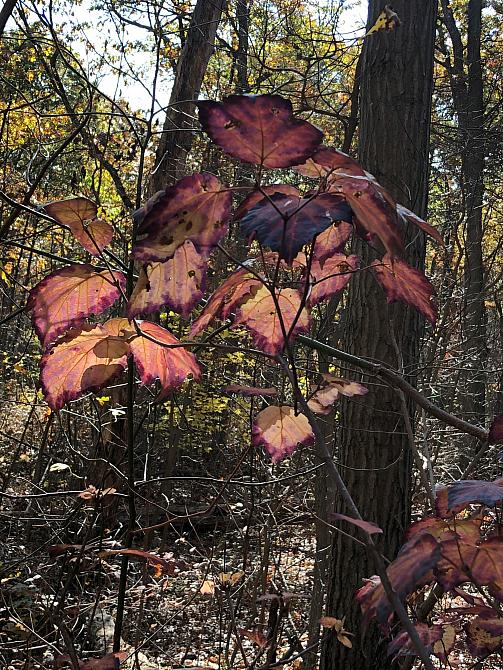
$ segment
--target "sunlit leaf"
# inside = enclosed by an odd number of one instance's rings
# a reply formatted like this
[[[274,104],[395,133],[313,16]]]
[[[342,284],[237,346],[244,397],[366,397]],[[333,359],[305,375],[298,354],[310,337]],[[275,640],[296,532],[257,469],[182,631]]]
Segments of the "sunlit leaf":
[[[429,574],[431,570],[436,564],[440,557],[440,545],[431,535],[421,534],[403,546],[398,556],[387,568],[387,573],[393,589],[400,599],[403,599],[421,585],[424,577]],[[379,579],[368,583],[358,591],[356,597],[362,609],[366,623],[375,616],[383,629],[387,630],[393,610]]]
[[[97,207],[95,203],[85,197],[77,197],[50,203],[44,206],[44,211],[60,223],[69,227],[76,240],[92,255],[97,256],[108,246],[113,237],[113,227],[105,221],[96,218],[97,212]]]
[[[183,347],[178,339],[167,330],[156,324],[146,321],[137,322],[143,336],[132,337],[129,341],[130,349],[135,361],[142,384],[147,385],[151,384],[158,379],[162,390],[157,399],[162,399],[172,390],[178,387],[191,375],[195,379],[199,379],[201,372],[194,355]]]
[[[397,204],[397,209],[398,215],[410,223],[417,226],[441,245],[445,247],[445,243],[438,230],[422,219],[409,209],[400,204]]]
[[[310,279],[312,286],[308,298],[308,302],[309,306],[313,306],[321,301],[329,298],[344,289],[350,280],[355,271],[359,268],[359,258],[354,255],[347,256],[340,253],[335,253],[321,262],[314,260],[311,265],[310,272]]]
[[[343,252],[344,246],[353,231],[353,225],[344,221],[337,221],[324,231],[317,236],[313,254],[314,259],[321,263],[333,254]]]
[[[256,447],[263,446],[273,462],[275,463],[292,454],[299,444],[310,445],[314,443],[314,434],[306,416],[302,414],[295,415],[294,407],[284,406],[270,406],[259,413],[256,417],[253,425],[252,434],[253,445]]]
[[[204,595],[213,596],[215,592],[215,584],[213,580],[205,580],[199,590],[202,595]]]
[[[167,306],[174,311],[181,313],[184,318],[188,318],[191,311],[204,295],[207,262],[205,258],[198,253],[191,241],[187,240],[183,245],[177,248],[173,257],[167,261],[148,263],[143,267],[127,306],[127,314],[129,318],[147,314],[157,311],[163,306]]]
[[[390,31],[401,25],[401,21],[396,13],[390,5],[385,5],[384,9],[379,15],[376,21],[372,27],[367,31],[366,36],[368,36],[381,30]]]
[[[200,315],[194,322],[191,327],[190,336],[194,337],[207,328],[208,325],[215,319],[225,319],[244,301],[248,299],[263,285],[261,281],[248,270],[244,267],[229,276],[217,289],[211,296],[205,306]]]
[[[433,287],[423,273],[397,258],[392,258],[388,254],[380,261],[373,261],[372,266],[378,280],[385,290],[388,304],[398,300],[409,304],[423,314],[431,324],[435,325],[437,314],[437,310],[431,299],[434,292]]]
[[[136,214],[140,222],[137,239],[133,249],[133,257],[143,261],[165,261],[172,257],[180,246],[187,240],[191,240],[198,252],[206,256],[227,232],[227,223],[230,217],[232,197],[231,191],[225,188],[217,178],[207,172],[184,177],[173,186],[167,188],[164,193],[155,196],[154,203],[145,207],[145,213]]]
[[[306,332],[310,325],[310,316],[305,307],[301,309],[302,299],[301,294],[295,289],[283,289],[276,292],[275,300],[267,287],[263,286],[241,306],[236,313],[235,325],[242,324],[250,331],[254,344],[261,350],[271,355],[276,355],[282,352],[285,345],[285,333],[290,341],[297,333]]]
[[[320,146],[313,154],[304,164],[295,166],[296,171],[305,176],[323,178],[335,172],[342,172],[347,175],[358,176],[366,176],[367,174],[357,161],[345,153],[337,149],[324,146]]]
[[[105,387],[124,370],[127,360],[128,345],[122,338],[110,334],[104,326],[88,326],[77,329],[72,329],[51,349],[44,354],[41,361],[41,386],[48,405],[54,410],[59,410],[67,403],[80,397],[87,392],[100,390]]]
[[[100,314],[114,303],[120,296],[125,286],[125,277],[121,272],[97,271],[90,265],[74,264],[57,270],[50,274],[31,290],[27,303],[27,309],[32,311],[33,325],[42,344],[46,346],[72,326],[81,325],[85,319],[92,314]]]
[[[323,193],[313,198],[302,198],[280,193],[276,193],[260,201],[245,214],[240,223],[241,232],[249,239],[257,239],[260,244],[278,252],[289,264],[306,243],[311,241],[315,235],[324,231],[335,221],[343,220],[348,222],[352,220],[351,211],[344,198],[336,194]]]
[[[322,373],[323,380],[318,389],[307,403],[310,408],[315,414],[325,415],[329,413],[334,402],[338,400],[341,395],[348,397],[352,397],[356,395],[362,396],[368,393],[368,389],[357,382],[346,380],[335,376],[329,373]]]
[[[320,619],[320,623],[322,627],[333,630],[335,633],[339,642],[345,646],[351,649],[353,647],[351,640],[346,636],[353,635],[344,629],[344,619],[338,619],[334,617],[325,616]]]
[[[292,105],[289,101],[277,95],[231,96],[221,102],[201,101],[197,103],[201,125],[210,138],[228,154],[245,162],[272,168],[288,167],[305,161],[319,145],[324,134],[308,122],[293,117]]]

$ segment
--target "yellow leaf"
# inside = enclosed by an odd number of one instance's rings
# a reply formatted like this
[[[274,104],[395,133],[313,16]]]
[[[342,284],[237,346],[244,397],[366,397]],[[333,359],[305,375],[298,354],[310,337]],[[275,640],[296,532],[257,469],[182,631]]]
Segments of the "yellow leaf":
[[[398,16],[394,11],[390,5],[386,5],[382,12],[379,15],[376,21],[366,34],[365,37],[381,30],[392,31],[401,24],[401,22]]]

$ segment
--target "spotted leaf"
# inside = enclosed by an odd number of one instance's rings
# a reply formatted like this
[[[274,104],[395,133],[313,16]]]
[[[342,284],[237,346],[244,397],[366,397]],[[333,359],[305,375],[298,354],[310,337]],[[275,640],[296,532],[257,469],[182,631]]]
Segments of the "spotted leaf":
[[[308,122],[294,118],[291,102],[277,95],[267,95],[230,96],[222,102],[202,101],[197,103],[201,125],[210,138],[228,154],[245,162],[272,168],[288,167],[303,162],[311,155],[321,142],[323,135],[321,131]]]

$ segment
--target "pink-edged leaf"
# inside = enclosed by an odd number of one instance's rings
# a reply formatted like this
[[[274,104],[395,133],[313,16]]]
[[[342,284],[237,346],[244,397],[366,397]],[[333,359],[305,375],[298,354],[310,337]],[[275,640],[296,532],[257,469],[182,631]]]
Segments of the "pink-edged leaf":
[[[493,616],[478,616],[465,624],[464,629],[466,633],[467,644],[470,651],[474,656],[485,657],[501,649],[503,645],[503,618],[499,617],[497,611],[493,610]]]
[[[403,546],[397,558],[390,564],[386,570],[393,589],[400,599],[403,599],[417,588],[423,584],[423,579],[427,577],[440,558],[440,545],[431,535],[421,534]],[[376,618],[383,629],[387,630],[393,610],[382,585],[378,579],[372,583],[368,584],[358,591],[356,597],[361,607],[366,624],[371,618]]]
[[[278,396],[278,390],[274,387],[252,387],[244,385],[236,384],[231,384],[226,386],[222,388],[223,392],[240,394],[240,395],[252,397],[257,396]]]
[[[270,406],[259,413],[255,419],[252,430],[252,442],[255,447],[263,446],[273,462],[275,463],[292,454],[299,444],[310,445],[314,443],[314,434],[306,416],[302,414],[295,415],[294,408],[289,406]]]
[[[356,223],[371,235],[376,235],[381,241],[390,256],[400,255],[403,250],[403,242],[399,228],[399,221],[396,206],[382,187],[369,177],[347,176],[340,176],[331,183],[330,192],[343,193],[356,218]]]
[[[143,385],[150,385],[158,379],[162,389],[157,400],[165,398],[170,391],[182,385],[190,374],[196,380],[200,378],[201,371],[194,355],[183,347],[178,339],[167,330],[156,324],[146,321],[142,321],[137,324],[143,335],[130,338],[129,345]]]
[[[397,212],[400,217],[419,228],[442,246],[445,247],[445,243],[438,230],[425,221],[413,212],[401,204],[397,204]]]
[[[234,220],[240,220],[251,209],[259,202],[268,196],[271,196],[276,193],[281,193],[285,195],[300,198],[300,193],[296,187],[286,184],[274,184],[272,185],[262,186],[260,189],[253,191],[244,199],[235,212],[233,216]]]
[[[499,444],[503,443],[503,414],[494,418],[491,424],[489,431],[489,444]]]
[[[449,510],[456,508],[458,511],[471,504],[478,503],[483,504],[489,507],[493,507],[497,504],[503,501],[503,480],[499,479],[493,482],[478,480],[464,480],[458,481],[448,487],[448,499],[447,501]]]
[[[349,223],[344,221],[337,221],[317,236],[313,254],[314,259],[321,263],[329,257],[336,253],[342,252],[346,243],[350,236],[353,230],[353,226]]]
[[[357,161],[338,149],[322,146],[314,152],[311,158],[307,160],[305,164],[295,166],[295,170],[304,176],[313,177],[325,177],[334,172],[341,171],[347,175],[356,176],[366,176],[367,174]]]
[[[250,298],[263,284],[259,279],[245,268],[242,268],[229,276],[217,289],[211,296],[205,306],[200,315],[194,322],[190,331],[190,337],[194,337],[207,328],[207,327],[215,318],[225,319],[244,301]]]
[[[205,286],[207,262],[205,258],[196,251],[192,241],[188,240],[182,245],[176,249],[174,257],[164,262],[154,262],[146,264],[142,269],[133,292],[127,306],[127,315],[131,319],[137,316],[151,313],[166,305],[187,319],[194,306],[203,298]]]
[[[367,521],[363,520],[337,513],[333,513],[332,518],[336,520],[343,520],[347,522],[360,528],[368,534],[372,535],[373,534],[383,533],[383,531],[377,524]]]
[[[418,623],[414,626],[421,641],[430,653],[433,651],[435,643],[441,640],[444,632],[444,627],[438,624],[432,626],[422,623]],[[394,638],[388,647],[388,654],[400,656],[407,655],[417,655],[417,651],[410,639],[408,633],[404,631]]]
[[[136,213],[137,220],[140,221],[137,240],[133,249],[133,255],[136,259],[144,261],[165,261],[172,257],[180,246],[187,240],[191,240],[199,253],[208,256],[211,250],[226,234],[231,211],[232,194],[230,190],[225,188],[217,178],[207,172],[184,177],[163,192],[156,194],[144,208]]]
[[[114,230],[110,224],[96,217],[97,213],[97,207],[95,203],[85,197],[77,197],[50,203],[44,206],[43,210],[61,224],[68,226],[74,237],[81,245],[85,249],[94,256],[98,256],[110,243],[113,237]]]
[[[128,346],[122,337],[111,333],[106,324],[93,326],[89,325],[70,330],[67,335],[60,339],[54,347],[46,352],[41,359],[41,386],[48,405],[54,410],[59,410],[67,403],[80,397],[87,392],[100,390],[105,387],[124,370],[127,362]]]
[[[335,376],[329,373],[322,373],[323,382],[308,402],[310,409],[317,414],[324,415],[329,413],[334,402],[338,400],[341,395],[348,397],[352,397],[356,395],[362,396],[368,393],[368,389],[357,382],[346,380]]]
[[[277,193],[258,202],[253,208],[249,209],[241,221],[240,228],[243,234],[250,239],[257,239],[260,244],[278,252],[289,264],[306,243],[311,241],[314,236],[322,232],[332,225],[334,221],[343,220],[349,222],[352,218],[351,211],[344,198],[336,194],[326,193],[321,194],[311,199],[292,196],[281,193]]]
[[[125,286],[125,277],[121,272],[97,271],[90,265],[80,264],[73,264],[52,272],[31,290],[27,303],[27,309],[32,311],[32,323],[41,342],[45,347],[73,326],[82,324],[84,319],[93,314],[100,314],[114,303],[120,296]]]
[[[276,292],[276,299],[281,315],[281,319],[278,314],[274,300],[267,287],[263,286],[242,305],[236,313],[235,325],[243,324],[250,332],[254,343],[260,350],[271,355],[277,355],[282,351],[285,345],[285,339],[282,324],[290,341],[297,333],[308,332],[310,325],[310,316],[305,307],[301,309],[302,295],[295,289],[282,289]]]
[[[245,162],[272,168],[288,167],[305,161],[319,145],[323,137],[323,133],[308,122],[294,118],[291,102],[277,95],[267,95],[230,96],[222,102],[201,101],[197,103],[201,125],[210,138],[228,154]]]
[[[407,303],[419,311],[431,324],[435,326],[437,315],[436,307],[431,299],[434,292],[433,287],[423,273],[397,258],[392,258],[387,254],[381,261],[373,261],[372,266],[378,280],[384,289],[387,297],[387,302],[391,303],[398,300]]]
[[[327,299],[344,289],[350,280],[353,274],[359,267],[359,258],[354,255],[347,256],[340,253],[335,253],[321,262],[314,260],[311,265],[310,276],[312,286],[308,298],[308,303],[311,307],[323,300]]]

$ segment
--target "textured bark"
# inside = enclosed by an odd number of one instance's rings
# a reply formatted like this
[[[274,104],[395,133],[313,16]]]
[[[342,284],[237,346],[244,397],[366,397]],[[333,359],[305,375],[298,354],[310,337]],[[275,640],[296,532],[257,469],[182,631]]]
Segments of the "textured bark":
[[[248,0],[237,0],[236,5],[237,22],[238,44],[236,55],[237,81],[236,92],[241,94],[249,92],[248,71],[249,32],[249,15],[250,9]]]
[[[378,32],[365,40],[361,71],[359,158],[364,167],[376,176],[397,200],[421,215],[425,215],[428,189],[429,137],[435,27],[437,9],[435,0],[402,0],[392,3],[403,24],[393,33]],[[362,402],[347,402],[342,407],[339,460],[344,464],[343,473],[349,489],[364,518],[378,524],[384,532],[379,541],[383,554],[392,560],[403,541],[403,534],[409,520],[411,461],[399,398],[395,392],[368,379],[371,391]],[[397,304],[388,308],[382,291],[369,272],[362,272],[353,277],[347,312],[343,349],[359,356],[368,357],[396,368],[402,366],[408,381],[413,383],[416,375],[423,321],[413,310]],[[362,546],[340,534],[335,535],[332,556],[332,574],[326,614],[346,619],[345,628],[355,634],[352,650],[345,649],[332,635],[322,653],[321,670],[363,670],[392,668],[392,664],[386,653],[386,645],[372,624],[367,632],[362,630],[359,610],[353,594],[375,570]],[[417,268],[424,265],[425,243],[423,234],[415,230],[406,230],[406,260]],[[376,257],[376,253],[363,243],[356,243],[364,268]],[[369,4],[369,26],[373,24],[385,3],[372,0]],[[348,513],[338,501],[340,511]]]
[[[151,178],[151,193],[159,190],[174,182],[185,174],[185,166],[186,158],[192,144],[193,134],[195,106],[209,61],[214,48],[215,36],[225,2],[225,0],[198,0],[194,9],[190,26],[187,33],[182,51],[179,58],[168,110],[163,127],[163,131],[157,148],[155,168]]]

